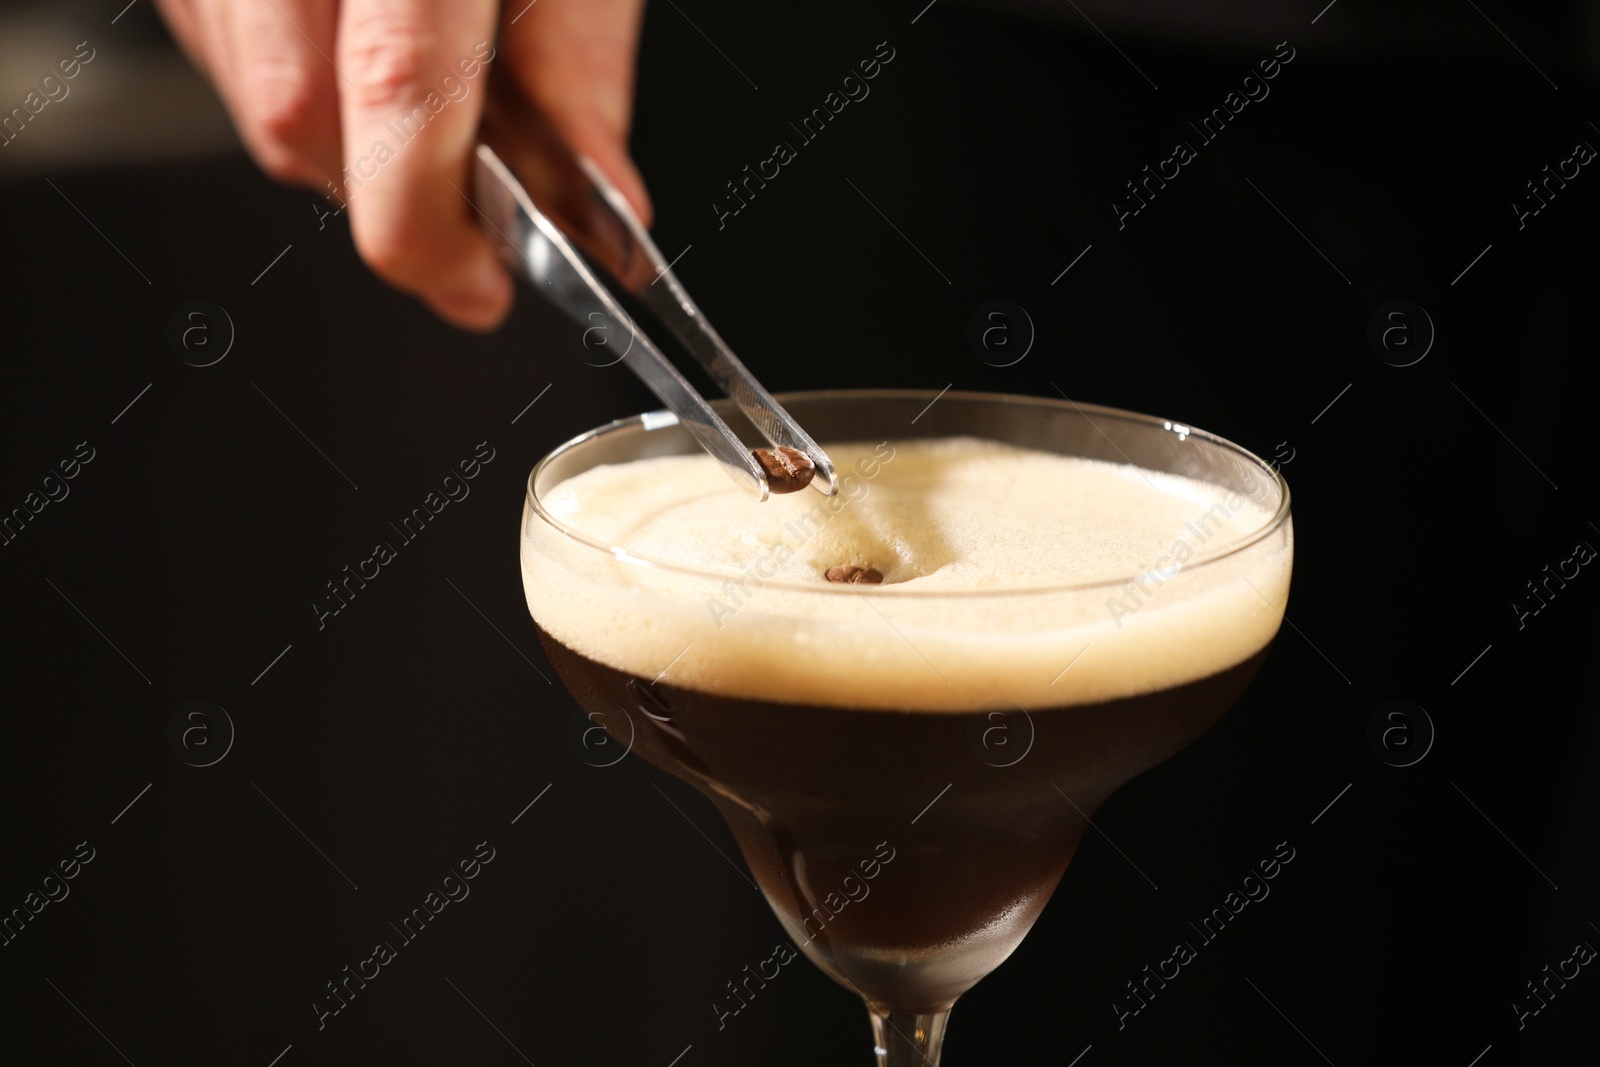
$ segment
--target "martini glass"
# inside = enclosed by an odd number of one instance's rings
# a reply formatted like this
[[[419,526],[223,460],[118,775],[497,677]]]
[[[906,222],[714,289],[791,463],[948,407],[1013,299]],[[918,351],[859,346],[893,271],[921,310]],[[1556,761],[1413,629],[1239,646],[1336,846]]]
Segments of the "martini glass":
[[[905,444],[920,438],[972,437],[1109,464],[1158,493],[1192,494],[1194,518],[1151,532],[1152,543],[1171,546],[1140,567],[1042,587],[1003,582],[964,591],[918,591],[915,582],[862,585],[778,581],[759,561],[734,572],[645,557],[560,519],[552,508],[564,481],[598,466],[698,452],[696,441],[664,412],[617,421],[559,446],[529,478],[520,545],[526,594],[544,650],[588,718],[584,742],[633,752],[700,789],[726,819],[756,880],[799,952],[868,1004],[879,1067],[936,1067],[951,1006],[1018,946],[1056,887],[1096,809],[1121,785],[1180,750],[1219,718],[1250,683],[1277,632],[1287,598],[1293,549],[1288,486],[1266,462],[1221,438],[1166,419],[1046,398],[913,390],[850,390],[785,395],[778,399],[818,441]],[[893,473],[892,460],[845,475],[843,510]],[[741,434],[749,429],[731,403],[718,410]],[[727,1011],[743,1004],[739,988],[730,983]]]

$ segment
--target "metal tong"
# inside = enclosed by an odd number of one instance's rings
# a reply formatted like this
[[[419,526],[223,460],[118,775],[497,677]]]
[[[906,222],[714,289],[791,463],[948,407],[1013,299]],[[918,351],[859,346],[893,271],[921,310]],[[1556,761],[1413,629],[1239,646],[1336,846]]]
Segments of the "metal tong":
[[[830,497],[839,490],[832,461],[737,358],[689,296],[627,202],[592,161],[575,153],[541,117],[525,111],[507,119],[503,94],[499,113],[491,107],[476,154],[473,205],[508,266],[584,327],[607,329],[606,344],[620,347],[622,359],[735,481],[759,502],[785,486],[773,486],[762,463],[630,317],[592,265],[597,263],[622,290],[637,298],[674,335],[774,448],[794,448],[808,457],[816,470],[808,483]]]

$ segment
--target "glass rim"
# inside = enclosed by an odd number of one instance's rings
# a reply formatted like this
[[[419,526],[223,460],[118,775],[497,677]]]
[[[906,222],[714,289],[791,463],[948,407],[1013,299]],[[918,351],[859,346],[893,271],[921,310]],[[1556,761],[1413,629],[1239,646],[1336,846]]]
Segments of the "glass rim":
[[[1089,415],[1167,430],[1179,425],[1188,430],[1184,437],[1196,437],[1255,466],[1277,486],[1280,496],[1277,508],[1262,526],[1229,545],[1222,551],[1181,567],[1179,574],[1196,571],[1243,552],[1277,532],[1290,518],[1291,498],[1288,481],[1264,459],[1232,441],[1187,423],[1099,404],[1019,394],[909,388],[810,389],[773,395],[781,406],[820,400],[933,399],[1071,408],[1095,426]],[[561,521],[544,506],[535,488],[540,475],[553,462],[593,440],[622,431],[663,429],[682,424],[668,411],[658,410],[618,419],[568,439],[541,458],[527,477],[525,499],[534,516],[565,537],[624,563],[719,583],[741,575],[636,555],[623,547],[609,544]],[[904,590],[895,585],[866,586],[843,583],[821,585],[758,577],[761,586],[820,595],[892,596],[898,598],[961,599],[1056,594],[1122,586],[1148,572],[1144,571],[1115,578],[1040,586],[959,590]],[[725,399],[713,401],[713,406],[733,403]],[[1124,465],[1146,470],[1130,460]]]

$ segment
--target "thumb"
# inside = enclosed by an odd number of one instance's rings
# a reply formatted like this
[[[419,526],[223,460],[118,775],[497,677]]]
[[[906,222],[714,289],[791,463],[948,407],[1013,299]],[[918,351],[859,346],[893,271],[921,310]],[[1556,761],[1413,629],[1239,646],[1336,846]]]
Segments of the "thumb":
[[[517,86],[577,152],[592,159],[628,200],[648,228],[652,215],[648,192],[625,147],[631,122],[637,45],[645,0],[541,0],[516,12],[520,0],[514,0],[503,12],[501,37],[504,61]]]

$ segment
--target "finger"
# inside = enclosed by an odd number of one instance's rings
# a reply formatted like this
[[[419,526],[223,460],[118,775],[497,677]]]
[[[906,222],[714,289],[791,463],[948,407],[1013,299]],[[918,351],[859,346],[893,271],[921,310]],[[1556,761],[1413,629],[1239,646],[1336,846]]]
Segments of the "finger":
[[[340,156],[338,97],[340,86],[332,59],[338,11],[336,0],[225,0],[229,13],[229,35],[238,67],[236,78],[240,98],[239,111],[246,138],[259,146],[258,155],[268,154],[296,168],[290,179],[308,180],[319,186],[338,175]]]
[[[194,7],[213,76],[231,111],[243,142],[261,167],[276,179],[320,186],[338,174],[340,158],[337,73],[330,60],[338,11],[336,0],[201,0]]]
[[[234,93],[228,77],[235,69],[228,56],[229,49],[224,25],[225,15],[212,0],[157,0],[157,5],[170,31],[192,64],[209,80],[232,116]]]
[[[638,36],[645,0],[542,0],[525,7],[526,0],[511,0],[505,10],[501,30],[503,59],[520,88],[577,151],[593,160],[629,200],[647,227],[652,214],[649,196],[626,148],[631,121]]]
[[[469,165],[488,79],[484,60],[494,55],[495,0],[346,0],[340,11],[336,61],[342,73],[341,128],[352,231],[358,251],[377,274],[396,286],[421,298],[444,318],[470,328],[492,329],[510,308],[512,283],[476,223],[467,199]]]
[[[171,34],[193,65],[210,78],[210,71],[193,8],[193,0],[155,0],[155,5]]]

